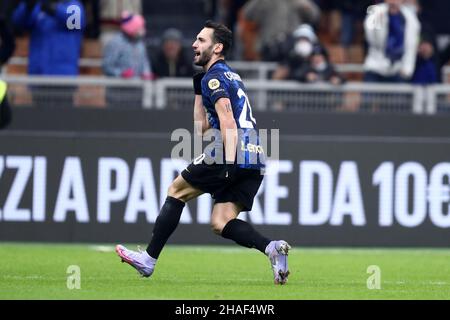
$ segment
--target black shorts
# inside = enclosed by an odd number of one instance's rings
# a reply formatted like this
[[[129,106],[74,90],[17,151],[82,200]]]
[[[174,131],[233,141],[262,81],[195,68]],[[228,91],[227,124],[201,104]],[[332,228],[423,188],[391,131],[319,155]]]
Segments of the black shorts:
[[[220,176],[224,165],[212,164],[207,164],[203,162],[196,164],[192,163],[180,174],[189,184],[205,193],[209,193],[215,201],[215,203],[225,203],[229,202],[242,204],[244,211],[251,211],[254,199],[262,182],[264,177],[260,170],[238,168],[234,180],[230,181]]]

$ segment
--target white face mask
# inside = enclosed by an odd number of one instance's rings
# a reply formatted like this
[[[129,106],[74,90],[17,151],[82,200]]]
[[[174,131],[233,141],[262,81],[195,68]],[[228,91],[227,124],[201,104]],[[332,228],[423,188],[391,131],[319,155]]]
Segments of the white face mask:
[[[313,44],[307,41],[298,41],[295,46],[294,49],[296,53],[297,54],[303,58],[309,57],[311,54],[313,50]]]

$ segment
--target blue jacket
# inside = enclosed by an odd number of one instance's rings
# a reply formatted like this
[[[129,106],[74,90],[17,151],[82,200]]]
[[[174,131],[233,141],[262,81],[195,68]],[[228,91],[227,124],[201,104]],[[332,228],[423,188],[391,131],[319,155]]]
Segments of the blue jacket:
[[[85,14],[83,6],[79,0],[65,0],[58,2],[55,10],[55,14],[51,15],[41,10],[42,0],[39,0],[31,11],[27,10],[25,1],[22,1],[13,14],[13,21],[16,26],[31,30],[31,35],[29,49],[29,60],[28,73],[34,75],[78,75],[79,71],[78,61],[80,57],[82,39],[85,22]],[[72,20],[71,17],[75,11],[69,10],[72,5],[78,6],[80,14],[80,29],[74,29],[70,30],[68,26]]]
[[[417,61],[416,66],[415,72],[411,80],[413,84],[424,85],[428,85],[435,84],[440,82],[439,75],[439,70],[437,62],[433,59],[423,59],[422,57],[418,57]]]

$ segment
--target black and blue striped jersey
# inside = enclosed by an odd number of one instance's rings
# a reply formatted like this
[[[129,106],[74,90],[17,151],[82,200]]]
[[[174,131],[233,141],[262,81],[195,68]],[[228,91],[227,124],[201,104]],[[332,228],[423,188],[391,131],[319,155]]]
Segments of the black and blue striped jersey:
[[[249,169],[262,169],[265,161],[263,148],[260,144],[260,139],[257,126],[245,87],[240,76],[236,73],[226,64],[224,60],[220,60],[213,64],[205,75],[202,80],[202,98],[209,123],[212,128],[220,130],[220,124],[218,115],[215,108],[215,103],[221,98],[228,98],[231,102],[234,117],[238,130],[237,160],[239,167]]]

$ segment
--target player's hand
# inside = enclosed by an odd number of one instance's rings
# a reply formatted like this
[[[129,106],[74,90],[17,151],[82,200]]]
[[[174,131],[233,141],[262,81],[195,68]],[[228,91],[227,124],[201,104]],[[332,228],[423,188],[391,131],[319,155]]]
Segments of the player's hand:
[[[206,73],[205,72],[201,72],[196,74],[193,76],[193,83],[195,95],[202,95],[201,82],[203,78]]]
[[[237,164],[228,162],[224,164],[223,167],[221,174],[221,178],[231,181],[235,179],[237,170]]]

